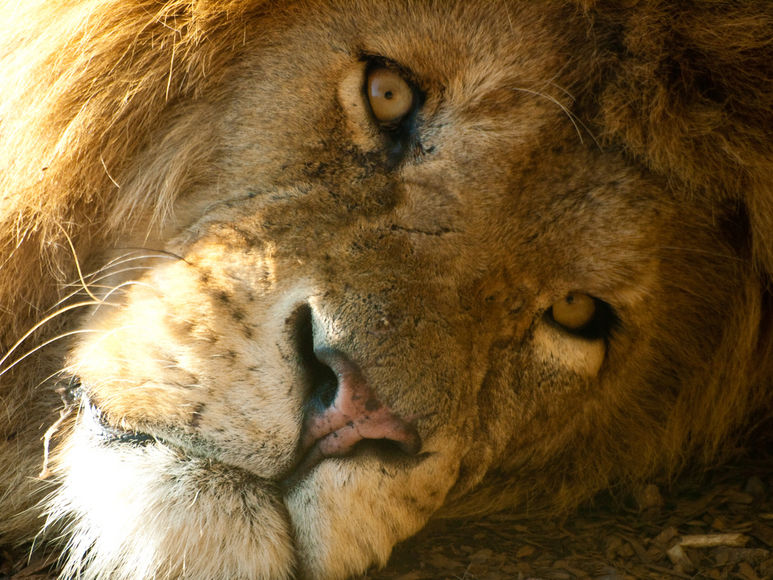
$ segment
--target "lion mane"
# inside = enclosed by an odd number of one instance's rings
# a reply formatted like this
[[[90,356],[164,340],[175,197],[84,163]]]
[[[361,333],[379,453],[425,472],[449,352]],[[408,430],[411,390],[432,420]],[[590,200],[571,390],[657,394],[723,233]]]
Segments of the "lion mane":
[[[14,547],[30,543],[40,532],[45,516],[54,513],[44,498],[63,485],[66,462],[46,460],[46,477],[39,477],[44,456],[68,450],[79,404],[61,372],[82,332],[78,316],[101,301],[88,290],[90,273],[100,268],[104,248],[154,232],[162,240],[186,192],[217,187],[211,175],[213,131],[222,121],[212,104],[230,99],[256,44],[275,52],[274,26],[295,18],[314,31],[315,11],[328,7],[355,20],[367,3],[349,2],[83,0],[68,2],[5,2],[0,32],[0,377],[0,514],[0,542]],[[625,412],[634,419],[613,418],[586,439],[596,451],[575,459],[566,440],[538,448],[529,461],[517,453],[486,475],[464,477],[467,463],[455,466],[459,480],[438,512],[462,516],[522,505],[533,493],[515,488],[513,473],[531,461],[548,475],[529,484],[529,489],[550,490],[544,504],[557,511],[570,509],[608,486],[677,473],[687,465],[717,465],[751,426],[770,415],[773,389],[773,138],[773,5],[756,2],[647,2],[624,8],[615,2],[585,0],[556,4],[533,18],[547,35],[539,42],[577,48],[562,67],[551,64],[573,98],[550,97],[572,117],[571,131],[585,135],[582,147],[590,155],[613,155],[659,185],[671,206],[714,216],[724,241],[702,247],[707,261],[685,292],[698,294],[692,303],[682,296],[677,308],[722,321],[717,340],[709,345],[678,320],[674,329],[658,328],[646,348],[673,353],[674,360],[703,360],[704,374],[676,393],[667,368],[660,377],[669,388],[626,399]],[[253,572],[256,577],[283,577],[296,570],[314,577],[343,577],[384,562],[393,544],[422,526],[412,520],[375,548],[356,546],[362,555],[352,558],[313,551],[315,531],[302,530],[306,520],[294,521],[292,530],[266,558],[280,563]],[[705,298],[716,291],[717,277],[710,274],[711,255],[727,253],[732,248],[744,278],[715,304]],[[526,17],[535,11],[508,0],[477,8],[482,13],[513,9]],[[611,440],[641,441],[624,462]],[[394,10],[422,14],[428,9],[408,0],[394,3]],[[67,514],[42,537],[68,536]],[[292,76],[293,66],[287,62],[288,72],[259,69],[254,78]],[[311,176],[329,180],[330,162],[320,160]],[[571,466],[576,475],[570,484],[559,481],[560,466]],[[158,566],[159,575],[183,575],[180,568]],[[401,41],[414,47],[424,41],[406,35]],[[141,430],[127,411],[128,432]],[[486,416],[470,431],[486,431]],[[93,577],[110,577],[112,568],[92,573]],[[687,258],[670,271],[692,268]],[[667,414],[654,410],[668,399]],[[507,288],[511,278],[503,274],[498,281]],[[379,54],[367,66],[382,66]]]

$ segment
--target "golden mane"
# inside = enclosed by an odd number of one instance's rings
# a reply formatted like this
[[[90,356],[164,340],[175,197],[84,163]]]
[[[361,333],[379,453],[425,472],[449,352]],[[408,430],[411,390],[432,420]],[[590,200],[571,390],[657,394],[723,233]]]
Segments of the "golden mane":
[[[614,2],[596,2],[597,28],[619,35],[610,42],[617,45],[607,84],[601,89],[599,123],[607,134],[658,172],[694,187],[694,194],[716,201],[733,198],[748,211],[754,254],[759,265],[769,276],[773,269],[773,147],[770,136],[773,125],[773,22],[773,5],[764,3],[708,3],[704,6],[665,2],[649,2],[646,9],[633,11],[617,7]]]
[[[242,32],[263,2],[178,1],[170,2],[25,2],[6,7],[0,30],[0,85],[4,87],[0,113],[0,352],[5,352],[56,297],[58,283],[72,280],[75,271],[69,236],[78,255],[88,255],[88,247],[110,237],[110,230],[150,208],[160,219],[187,178],[184,168],[203,152],[199,144],[175,143],[174,128],[164,136],[166,148],[181,147],[163,159],[176,165],[167,168],[162,183],[158,175],[130,176],[137,154],[156,145],[147,142],[149,133],[166,114],[181,123],[184,110],[198,99],[207,98],[241,48]],[[68,22],[56,29],[70,31],[60,37],[46,24],[52,21]],[[131,179],[141,179],[128,196],[121,186]]]

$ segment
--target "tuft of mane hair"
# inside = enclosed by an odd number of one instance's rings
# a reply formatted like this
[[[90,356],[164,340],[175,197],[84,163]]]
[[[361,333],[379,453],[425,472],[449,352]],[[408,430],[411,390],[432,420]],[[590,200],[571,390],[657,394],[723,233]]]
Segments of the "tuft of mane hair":
[[[244,28],[265,9],[263,1],[119,1],[50,2],[35,0],[21,3],[6,2],[0,27],[0,84],[4,92],[0,105],[0,256],[0,353],[5,351],[55,299],[59,284],[75,275],[69,237],[77,253],[84,253],[124,226],[141,210],[152,207],[159,221],[167,214],[175,195],[192,177],[188,171],[206,151],[206,138],[189,144],[188,135],[175,119],[185,117],[182,112],[217,89],[232,62],[239,58]],[[143,171],[149,176],[135,175],[138,155],[153,159],[148,150],[167,152],[155,163],[165,163],[164,179],[156,184],[146,164]],[[146,179],[145,198],[126,199],[121,193],[121,183]],[[161,144],[148,143],[148,131],[163,124],[170,126]]]
[[[695,0],[683,2],[653,1],[626,8],[611,0],[581,2],[599,35],[608,58],[599,97],[599,124],[611,142],[620,144],[654,170],[691,186],[694,195],[717,201],[731,198],[748,211],[754,255],[760,268],[770,277],[773,267],[773,142],[773,3],[750,0],[710,2]]]

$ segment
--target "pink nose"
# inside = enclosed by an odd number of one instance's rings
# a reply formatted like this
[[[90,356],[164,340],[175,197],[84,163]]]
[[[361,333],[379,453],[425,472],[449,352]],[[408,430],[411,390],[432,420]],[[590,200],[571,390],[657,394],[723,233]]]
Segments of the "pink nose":
[[[337,389],[331,404],[324,406],[317,402],[308,409],[304,423],[300,449],[305,456],[298,471],[309,469],[325,458],[345,456],[350,453],[358,442],[365,440],[387,440],[393,443],[405,454],[416,455],[421,447],[421,440],[415,428],[380,401],[366,383],[358,367],[340,352],[330,349],[319,349],[314,352],[318,360],[329,367],[337,377]]]

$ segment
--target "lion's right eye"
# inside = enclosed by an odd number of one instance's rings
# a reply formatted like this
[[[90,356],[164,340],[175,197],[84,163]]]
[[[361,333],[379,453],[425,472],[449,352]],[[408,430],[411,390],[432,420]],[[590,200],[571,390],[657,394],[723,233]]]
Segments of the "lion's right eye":
[[[413,89],[400,74],[387,68],[380,67],[372,70],[368,73],[366,85],[366,92],[371,110],[377,121],[387,124],[393,124],[397,123],[410,113],[414,106],[415,96]]]

